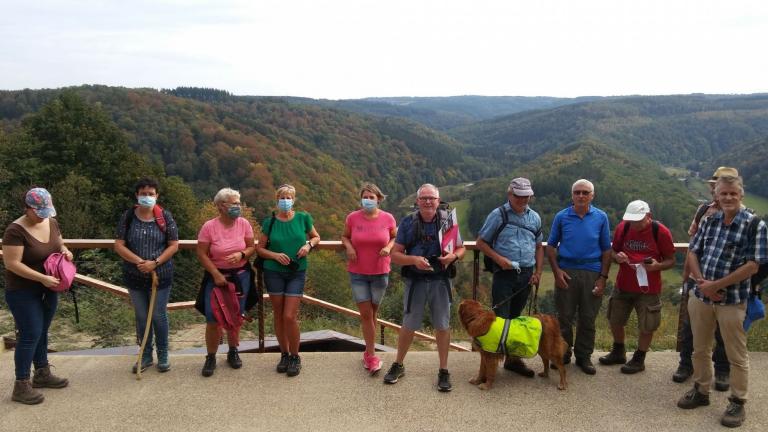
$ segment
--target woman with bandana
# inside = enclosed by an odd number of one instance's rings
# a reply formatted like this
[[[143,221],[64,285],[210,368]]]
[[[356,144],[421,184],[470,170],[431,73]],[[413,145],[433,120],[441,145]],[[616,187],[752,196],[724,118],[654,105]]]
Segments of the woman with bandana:
[[[298,321],[299,308],[306,278],[307,256],[320,242],[320,237],[313,225],[313,219],[309,213],[293,210],[297,190],[292,186],[286,184],[279,187],[276,192],[276,197],[278,210],[262,221],[262,232],[257,247],[257,254],[264,259],[264,280],[272,304],[275,331],[281,351],[281,357],[276,369],[278,373],[285,373],[290,377],[298,375],[301,368],[301,360],[299,356],[300,332]]]
[[[135,184],[135,196],[137,204],[125,212],[118,223],[114,249],[123,260],[123,272],[124,284],[128,289],[135,314],[137,340],[139,344],[145,332],[151,293],[152,271],[156,272],[158,277],[157,293],[146,347],[142,355],[141,365],[133,365],[133,374],[140,367],[142,371],[153,365],[153,356],[152,349],[154,336],[157,352],[157,370],[166,373],[170,368],[168,353],[168,343],[169,325],[166,307],[169,299],[173,277],[173,256],[178,250],[178,231],[177,226],[170,212],[156,204],[159,190],[157,181],[146,177]]]

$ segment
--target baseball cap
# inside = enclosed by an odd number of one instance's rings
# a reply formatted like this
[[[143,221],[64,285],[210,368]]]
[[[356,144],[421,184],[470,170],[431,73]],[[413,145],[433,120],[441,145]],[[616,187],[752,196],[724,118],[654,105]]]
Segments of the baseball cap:
[[[516,178],[511,181],[509,186],[508,191],[512,193],[517,196],[530,196],[534,195],[534,191],[532,189],[530,180],[523,178]]]
[[[37,216],[41,218],[46,218],[55,217],[57,213],[53,205],[51,195],[45,188],[33,188],[26,193],[25,202],[28,207],[32,208]]]
[[[738,169],[731,167],[720,166],[722,167],[717,168],[713,174],[712,178],[707,182],[711,183],[715,183],[719,177],[727,176],[734,177],[739,177]]]
[[[650,211],[649,205],[645,202],[641,200],[636,200],[629,203],[624,214],[622,219],[626,221],[639,221],[643,219]]]

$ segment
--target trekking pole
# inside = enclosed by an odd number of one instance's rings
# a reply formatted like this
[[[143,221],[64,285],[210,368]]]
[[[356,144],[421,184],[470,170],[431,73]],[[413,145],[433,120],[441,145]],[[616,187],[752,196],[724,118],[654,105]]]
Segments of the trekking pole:
[[[151,294],[146,325],[142,342],[137,357],[136,379],[141,381],[142,361],[143,355],[151,328],[152,318],[157,291],[158,281],[158,277],[156,272],[152,270],[151,277],[152,275]]]

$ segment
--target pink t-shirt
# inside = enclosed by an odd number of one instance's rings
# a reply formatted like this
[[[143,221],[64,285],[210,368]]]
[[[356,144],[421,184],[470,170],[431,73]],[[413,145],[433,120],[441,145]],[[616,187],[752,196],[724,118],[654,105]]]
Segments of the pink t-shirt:
[[[390,270],[390,256],[383,257],[378,254],[390,241],[390,233],[396,226],[396,221],[390,213],[381,210],[375,219],[366,219],[364,210],[358,210],[349,214],[346,219],[346,226],[349,230],[351,242],[357,254],[357,260],[348,262],[347,268],[349,272],[367,275],[389,274]]]
[[[239,217],[231,227],[224,226],[218,218],[211,219],[205,222],[198,235],[198,242],[210,243],[208,256],[217,268],[224,269],[242,267],[245,263],[245,259],[234,265],[224,261],[224,257],[235,252],[243,251],[246,247],[245,239],[254,237],[253,229],[250,224],[245,218]]]

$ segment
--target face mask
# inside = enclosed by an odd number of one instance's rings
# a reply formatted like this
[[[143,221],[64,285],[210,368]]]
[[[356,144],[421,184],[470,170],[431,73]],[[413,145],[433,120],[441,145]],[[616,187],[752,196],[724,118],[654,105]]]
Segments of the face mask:
[[[138,197],[138,203],[140,206],[144,207],[153,208],[156,203],[156,198],[152,196],[147,196],[143,195]]]
[[[370,212],[371,212],[376,209],[377,205],[377,204],[376,200],[368,199],[363,198],[362,200],[361,198],[361,205],[365,211]]]
[[[279,199],[278,202],[278,209],[284,212],[287,212],[291,210],[293,206],[293,200],[291,199]]]
[[[232,206],[228,207],[227,212],[228,216],[232,219],[237,219],[241,214],[241,207],[239,206]]]

